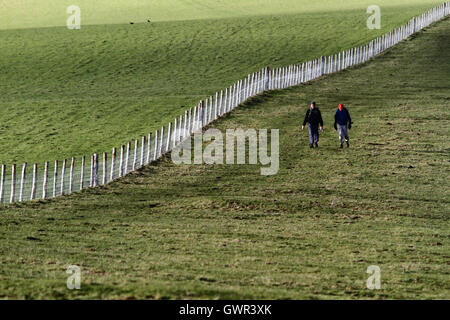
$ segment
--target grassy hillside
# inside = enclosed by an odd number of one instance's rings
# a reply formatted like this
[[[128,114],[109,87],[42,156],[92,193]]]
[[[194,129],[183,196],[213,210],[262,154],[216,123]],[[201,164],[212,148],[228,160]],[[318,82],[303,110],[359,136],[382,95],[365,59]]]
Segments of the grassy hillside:
[[[322,0],[313,2],[295,1],[272,2],[266,1],[227,1],[226,12],[217,19],[213,14],[224,5],[225,1],[210,1],[211,7],[198,8],[200,1],[183,1],[194,18],[203,20],[179,21],[164,21],[152,23],[83,26],[81,30],[68,30],[64,27],[0,30],[0,107],[2,114],[0,125],[0,163],[32,163],[102,152],[153,131],[169,121],[202,98],[226,87],[236,80],[265,66],[282,66],[306,60],[364,43],[434,6],[442,1],[382,1],[382,30],[367,30],[366,25],[366,2],[356,1],[339,2]],[[14,23],[31,21],[30,26],[54,25],[44,19],[56,20],[54,13],[36,14],[44,10],[59,9],[56,3],[39,1],[25,8],[33,8],[33,20],[25,14],[15,15],[15,11],[3,2],[2,16],[14,17]],[[180,1],[147,2],[156,7],[154,16],[169,20],[162,12],[177,12],[165,9],[175,7]],[[115,1],[115,7],[124,16],[133,11],[133,2]],[[111,23],[107,18],[114,10],[96,15],[99,21],[85,17],[87,23]],[[89,6],[93,1],[80,1],[80,6]],[[128,16],[116,22],[131,20]],[[105,1],[94,1],[100,6]]]
[[[208,19],[220,19],[224,18],[301,13],[343,11],[357,9],[363,10],[370,5],[379,5],[385,8],[394,7],[400,5],[407,6],[426,5],[430,6],[443,1],[427,0],[348,0],[344,1],[332,0],[309,1],[305,0],[217,0],[166,0],[162,1],[156,0],[98,0],[94,1],[86,0],[79,0],[75,2],[71,0],[0,0],[0,29],[16,29],[61,26],[65,26],[68,15],[65,11],[67,7],[75,4],[81,8],[83,25],[104,24],[120,24],[132,22],[139,23],[145,22],[149,19],[153,21],[174,21]]]
[[[216,128],[280,128],[280,171],[276,176],[259,176],[259,166],[242,165],[178,166],[165,159],[106,187],[47,201],[13,205],[0,208],[0,297],[5,298],[329,298],[333,299],[374,298],[450,298],[449,275],[449,228],[450,116],[450,18],[365,65],[284,91],[271,92],[255,98],[216,123]],[[326,130],[321,136],[320,149],[308,149],[307,133],[298,130],[309,101],[317,100],[324,116]],[[346,103],[354,120],[350,149],[338,150],[337,134],[332,128],[332,116],[338,102]],[[82,287],[80,291],[66,290],[66,267],[72,263],[82,267]],[[364,288],[369,264],[381,267],[381,290],[371,291]]]

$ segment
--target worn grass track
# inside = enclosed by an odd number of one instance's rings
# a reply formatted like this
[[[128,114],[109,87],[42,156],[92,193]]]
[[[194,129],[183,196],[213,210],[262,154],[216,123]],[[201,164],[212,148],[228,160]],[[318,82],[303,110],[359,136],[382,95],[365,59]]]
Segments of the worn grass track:
[[[165,159],[108,186],[53,200],[7,206],[0,209],[0,298],[101,298],[212,298],[339,299],[376,298],[449,299],[449,249],[450,97],[450,20],[446,19],[365,65],[287,90],[267,93],[252,100],[215,124],[216,128],[280,128],[280,171],[276,176],[264,177],[259,175],[259,166],[244,165],[178,166]],[[298,130],[309,102],[315,99],[324,114],[325,131],[321,136],[319,149],[310,150],[307,144],[307,134]],[[351,131],[351,149],[338,150],[337,134],[332,128],[332,116],[339,101],[348,106],[355,124]],[[82,288],[78,292],[66,289],[66,269],[71,263],[82,267]],[[365,289],[368,265],[378,265],[381,269],[381,290],[372,291]]]

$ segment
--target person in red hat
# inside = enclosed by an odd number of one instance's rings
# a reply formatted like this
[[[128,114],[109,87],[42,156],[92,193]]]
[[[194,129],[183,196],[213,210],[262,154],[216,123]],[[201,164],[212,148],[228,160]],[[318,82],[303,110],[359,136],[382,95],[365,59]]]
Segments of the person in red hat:
[[[345,108],[343,104],[339,104],[338,108],[335,114],[335,118],[334,127],[336,131],[337,129],[339,134],[340,148],[343,148],[343,142],[345,141],[347,145],[348,148],[349,146],[349,142],[348,129],[351,129],[352,123],[349,111]]]

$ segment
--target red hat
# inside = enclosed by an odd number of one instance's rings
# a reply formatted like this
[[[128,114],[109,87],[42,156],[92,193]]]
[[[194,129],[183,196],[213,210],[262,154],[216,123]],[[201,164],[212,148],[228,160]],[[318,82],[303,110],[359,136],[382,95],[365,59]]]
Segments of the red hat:
[[[343,104],[339,104],[338,108],[340,108],[338,109],[342,111],[344,107],[344,105]]]

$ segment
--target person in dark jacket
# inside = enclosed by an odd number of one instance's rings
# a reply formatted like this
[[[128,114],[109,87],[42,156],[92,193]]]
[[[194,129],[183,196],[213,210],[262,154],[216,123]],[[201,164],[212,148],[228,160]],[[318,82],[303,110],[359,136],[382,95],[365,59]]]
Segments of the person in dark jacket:
[[[320,110],[316,106],[316,104],[313,100],[310,107],[307,111],[303,122],[302,129],[303,131],[306,124],[307,122],[309,127],[310,148],[316,147],[317,148],[318,147],[319,135],[319,126],[321,131],[323,131],[323,122]]]
[[[349,142],[348,129],[351,129],[352,123],[349,111],[345,108],[343,104],[339,104],[338,108],[335,114],[335,118],[334,127],[336,131],[337,129],[339,134],[340,148],[343,148],[343,143],[345,139],[348,148],[349,146]]]

